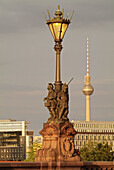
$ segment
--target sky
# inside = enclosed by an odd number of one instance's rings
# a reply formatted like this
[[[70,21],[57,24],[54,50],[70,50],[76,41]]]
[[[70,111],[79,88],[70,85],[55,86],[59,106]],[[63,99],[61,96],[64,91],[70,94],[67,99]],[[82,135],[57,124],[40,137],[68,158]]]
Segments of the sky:
[[[3,120],[10,118],[18,120],[25,120],[31,124],[27,125],[29,130],[34,130],[34,135],[39,135],[39,131],[43,128],[43,123],[46,123],[49,117],[48,109],[44,105],[43,98],[48,95],[47,86],[49,82],[54,83],[55,79],[55,61],[54,40],[44,19],[43,12],[44,11],[48,19],[47,10],[48,8],[52,17],[59,4],[61,9],[64,8],[64,18],[69,11],[69,17],[74,9],[72,21],[65,35],[63,42],[62,41],[63,49],[61,55],[61,81],[68,83],[73,76],[73,80],[69,86],[69,94],[70,98],[69,105],[69,114],[68,116],[70,120],[85,120],[85,97],[82,92],[82,89],[84,85],[84,77],[86,74],[86,43],[87,35],[89,38],[89,46],[90,68],[91,83],[94,88],[94,92],[91,97],[91,120],[100,121],[114,121],[114,42],[114,14],[113,10],[114,6],[114,0],[46,0],[0,0],[0,119]]]

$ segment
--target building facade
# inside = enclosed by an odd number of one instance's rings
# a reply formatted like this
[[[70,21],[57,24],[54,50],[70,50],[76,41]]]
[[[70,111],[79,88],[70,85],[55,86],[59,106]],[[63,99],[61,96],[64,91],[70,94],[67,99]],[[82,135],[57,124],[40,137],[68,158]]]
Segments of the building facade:
[[[26,159],[26,153],[28,149],[33,142],[33,131],[27,131],[27,124],[29,124],[25,121],[18,121],[10,119],[8,120],[0,120],[0,160],[9,160],[14,161],[19,160],[21,161]]]
[[[92,140],[94,142],[104,142],[110,144],[108,145],[112,145],[112,149],[114,150],[114,121],[73,121],[72,119],[72,123],[74,124],[74,127],[77,132],[76,136],[75,137],[75,143],[76,149],[79,149],[88,143],[89,140]]]

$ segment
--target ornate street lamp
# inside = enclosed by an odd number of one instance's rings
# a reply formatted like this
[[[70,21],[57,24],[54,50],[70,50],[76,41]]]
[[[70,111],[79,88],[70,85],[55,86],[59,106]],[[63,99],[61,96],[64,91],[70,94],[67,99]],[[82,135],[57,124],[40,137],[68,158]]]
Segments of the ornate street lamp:
[[[55,90],[56,92],[61,90],[61,84],[62,86],[61,78],[60,63],[60,55],[62,48],[62,47],[61,43],[63,39],[67,29],[69,25],[73,15],[73,12],[70,19],[68,19],[68,15],[66,19],[64,18],[63,17],[63,9],[61,13],[60,8],[58,5],[58,9],[54,14],[52,20],[50,16],[49,9],[48,11],[49,19],[47,20],[45,16],[46,22],[47,25],[48,23],[48,26],[51,32],[55,42],[55,44],[54,48],[56,52],[56,75],[55,86]]]
[[[47,97],[44,98],[45,104],[45,105],[49,111],[50,117],[49,117],[47,122],[43,124],[43,128],[39,133],[43,136],[43,140],[42,149],[37,149],[36,154],[35,161],[50,162],[59,162],[61,166],[61,162],[73,162],[80,161],[80,157],[79,154],[75,148],[74,143],[74,137],[76,134],[76,132],[74,128],[72,123],[69,120],[67,116],[69,112],[69,101],[68,86],[72,79],[67,84],[61,82],[60,71],[60,53],[62,49],[62,47],[61,43],[64,37],[66,31],[70,23],[72,17],[72,15],[70,19],[67,19],[68,17],[65,20],[63,17],[63,11],[61,12],[59,7],[58,5],[58,9],[55,13],[53,18],[51,19],[49,11],[48,12],[49,17],[48,21],[46,18],[46,23],[47,23],[54,39],[55,43],[54,50],[55,48],[56,54],[56,73],[55,88],[52,83],[48,83],[48,93]],[[57,166],[57,170],[61,168]]]

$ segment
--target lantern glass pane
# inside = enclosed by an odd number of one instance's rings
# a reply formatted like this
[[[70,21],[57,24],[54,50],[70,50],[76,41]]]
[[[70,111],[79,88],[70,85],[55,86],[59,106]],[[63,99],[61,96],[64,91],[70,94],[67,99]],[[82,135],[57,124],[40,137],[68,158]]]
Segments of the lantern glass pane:
[[[62,40],[68,27],[68,24],[64,23],[63,22],[62,26],[61,39]]]
[[[50,24],[48,25],[51,32],[54,39],[55,41],[55,36],[53,31],[52,24]]]
[[[68,27],[68,24],[66,23],[51,23],[49,24],[48,25],[50,30],[55,41],[59,41],[62,40]],[[62,28],[61,26],[62,24]],[[61,31],[61,32],[60,33],[60,31]],[[61,34],[61,35],[60,36],[60,34]]]
[[[60,35],[61,23],[53,23],[53,28],[55,33],[56,39],[54,40],[59,41],[60,39]]]

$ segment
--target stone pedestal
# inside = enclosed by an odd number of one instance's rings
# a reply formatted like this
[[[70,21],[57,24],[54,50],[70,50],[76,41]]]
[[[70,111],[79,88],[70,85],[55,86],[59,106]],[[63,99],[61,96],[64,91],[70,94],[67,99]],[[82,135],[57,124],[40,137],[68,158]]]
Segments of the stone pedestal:
[[[45,123],[42,130],[41,129],[40,133],[43,137],[43,144],[42,149],[37,149],[35,161],[55,161],[53,162],[62,161],[80,161],[80,159],[79,152],[75,149],[74,144],[74,137],[76,134],[76,132],[74,128],[73,129],[73,125],[70,121],[60,122],[51,121],[50,123]]]

